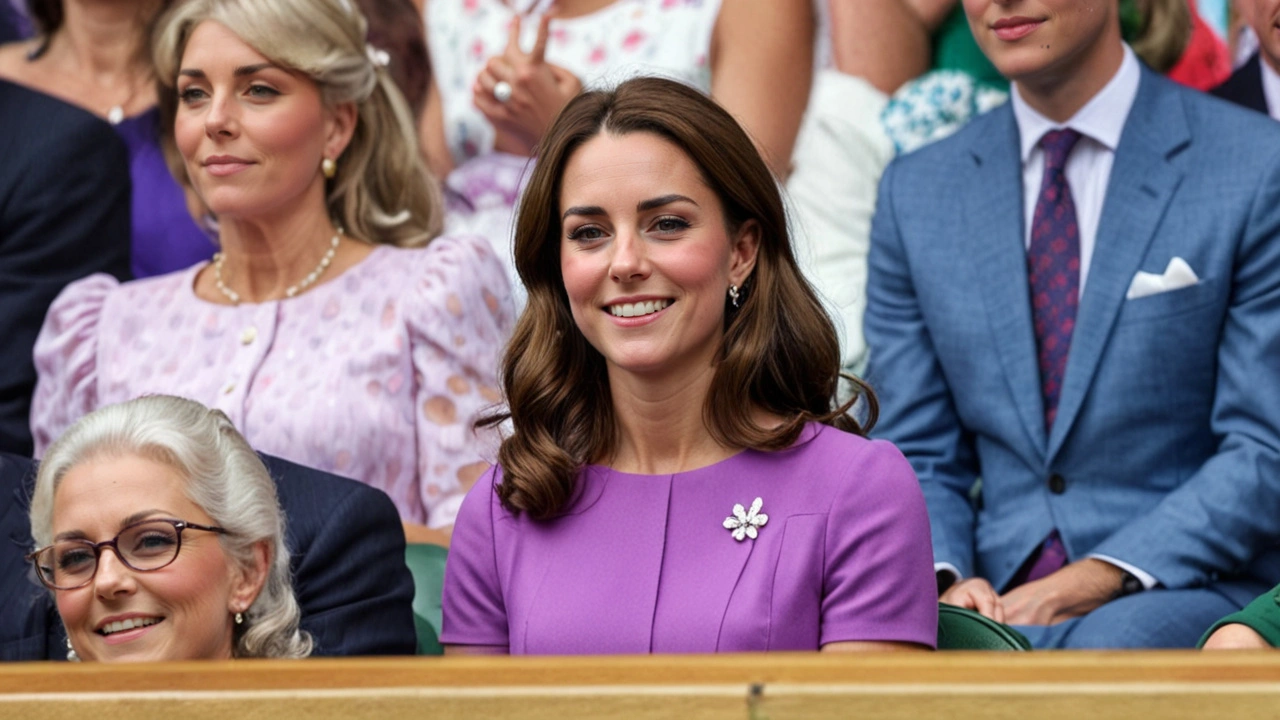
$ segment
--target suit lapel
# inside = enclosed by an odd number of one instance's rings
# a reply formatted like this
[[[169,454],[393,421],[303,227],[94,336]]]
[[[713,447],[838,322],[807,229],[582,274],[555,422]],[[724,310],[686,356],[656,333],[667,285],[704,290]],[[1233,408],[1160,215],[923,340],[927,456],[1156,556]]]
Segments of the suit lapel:
[[[992,332],[995,347],[1019,416],[1038,457],[1042,457],[1046,442],[1043,405],[1029,297],[1023,222],[1024,215],[1019,133],[1010,104],[991,112],[987,120],[991,126],[973,135],[977,139],[971,148],[974,164],[972,175],[964,180],[966,227],[971,229],[967,236],[979,284],[978,289]]]
[[[1050,459],[1061,448],[1082,405],[1132,279],[1184,173],[1172,156],[1191,141],[1183,107],[1176,93],[1170,91],[1165,81],[1144,68],[1139,90],[1116,151],[1091,262],[1077,316],[1055,424],[1050,435],[1048,453]]]

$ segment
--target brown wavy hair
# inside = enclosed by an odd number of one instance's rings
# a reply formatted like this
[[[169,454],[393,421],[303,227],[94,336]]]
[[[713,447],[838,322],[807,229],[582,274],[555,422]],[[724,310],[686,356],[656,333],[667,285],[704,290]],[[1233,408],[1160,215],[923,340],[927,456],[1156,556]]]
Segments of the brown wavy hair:
[[[708,97],[681,84],[655,77],[622,82],[615,90],[582,93],[566,106],[539,145],[538,159],[517,214],[515,240],[515,264],[528,293],[528,303],[517,324],[503,361],[503,382],[508,409],[479,419],[478,426],[494,426],[510,418],[515,431],[502,442],[498,457],[505,478],[497,491],[506,509],[542,520],[560,513],[573,496],[576,476],[585,464],[608,460],[616,448],[617,430],[604,357],[587,342],[573,320],[560,266],[561,227],[559,213],[561,181],[569,159],[586,141],[600,134],[653,133],[681,148],[722,203],[730,235],[752,220],[760,226],[760,241],[755,269],[743,284],[741,308],[726,303],[723,338],[702,415],[715,440],[729,447],[781,450],[794,445],[806,422],[814,421],[861,435],[874,423],[878,408],[871,388],[854,378],[855,398],[841,405],[835,401],[841,377],[838,339],[834,325],[798,266],[790,243],[784,206],[777,182],[753,144],[733,118]],[[761,427],[753,420],[757,408],[783,419],[776,428]],[[866,425],[848,414],[858,395],[866,399]]]

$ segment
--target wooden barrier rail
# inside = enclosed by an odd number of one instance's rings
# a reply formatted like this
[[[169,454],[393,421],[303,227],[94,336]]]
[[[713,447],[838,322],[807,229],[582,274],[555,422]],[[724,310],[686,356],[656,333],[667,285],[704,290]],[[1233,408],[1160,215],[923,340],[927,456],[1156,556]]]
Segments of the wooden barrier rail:
[[[948,653],[835,655],[801,654],[618,657],[333,659],[120,665],[41,663],[0,665],[0,718],[111,720],[127,718],[273,720],[292,718],[433,718],[475,720],[486,718],[667,718],[765,720],[844,718],[1078,719],[1137,718],[1280,718],[1280,652],[1232,653],[1157,652],[1139,653]]]

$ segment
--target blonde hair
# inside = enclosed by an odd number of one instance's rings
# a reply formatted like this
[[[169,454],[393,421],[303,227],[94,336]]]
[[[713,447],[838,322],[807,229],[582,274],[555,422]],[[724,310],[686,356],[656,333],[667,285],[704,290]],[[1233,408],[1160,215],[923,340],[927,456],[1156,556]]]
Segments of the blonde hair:
[[[175,5],[160,21],[153,42],[153,56],[158,80],[164,150],[171,170],[180,183],[189,188],[191,184],[172,136],[178,103],[176,81],[187,42],[196,26],[205,21],[217,21],[275,64],[310,77],[318,86],[327,108],[347,102],[355,103],[359,115],[353,137],[337,163],[337,174],[325,183],[328,214],[352,236],[365,241],[407,247],[425,245],[441,231],[443,214],[440,190],[421,162],[413,116],[378,53],[366,44],[367,22],[348,0],[186,0]]]
[[[1154,70],[1165,74],[1174,67],[1182,57],[1190,40],[1193,29],[1193,20],[1187,0],[1138,0],[1137,5],[1142,18],[1142,24],[1131,45],[1135,53]]]
[[[246,613],[246,624],[235,628],[233,656],[303,658],[312,651],[312,638],[298,627],[302,613],[292,590],[289,555],[285,541],[285,521],[278,504],[275,485],[262,461],[221,411],[209,409],[195,401],[157,394],[102,408],[80,419],[51,446],[40,464],[30,506],[31,534],[38,548],[52,543],[54,495],[59,484],[71,469],[99,458],[137,455],[172,467],[186,479],[184,494],[229,533],[218,536],[230,561],[246,569],[253,561],[253,547],[264,540],[268,543],[270,564],[265,584]]]

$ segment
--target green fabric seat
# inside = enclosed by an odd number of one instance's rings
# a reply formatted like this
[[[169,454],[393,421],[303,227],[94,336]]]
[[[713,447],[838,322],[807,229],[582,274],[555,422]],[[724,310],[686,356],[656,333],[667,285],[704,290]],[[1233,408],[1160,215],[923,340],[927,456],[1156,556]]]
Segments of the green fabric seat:
[[[443,655],[443,648],[439,640],[442,624],[442,590],[445,566],[448,550],[442,546],[430,544],[409,544],[406,548],[406,563],[414,579],[415,593],[412,603],[419,655]]]
[[[943,603],[939,603],[939,622],[937,642],[938,650],[975,650],[1028,651],[1032,649],[1028,640],[1020,633],[1008,626],[994,621],[974,611]]]

